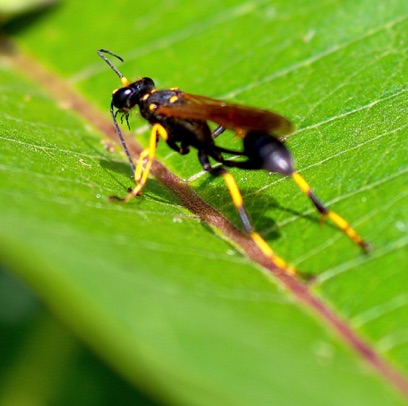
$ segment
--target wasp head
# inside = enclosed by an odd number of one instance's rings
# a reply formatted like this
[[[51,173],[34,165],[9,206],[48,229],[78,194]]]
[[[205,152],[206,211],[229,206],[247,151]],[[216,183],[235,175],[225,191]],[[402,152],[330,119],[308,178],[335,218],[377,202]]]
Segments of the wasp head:
[[[134,106],[139,105],[141,100],[145,95],[150,93],[155,87],[153,80],[145,77],[138,80],[114,91],[112,97],[112,106],[122,113],[128,113]]]

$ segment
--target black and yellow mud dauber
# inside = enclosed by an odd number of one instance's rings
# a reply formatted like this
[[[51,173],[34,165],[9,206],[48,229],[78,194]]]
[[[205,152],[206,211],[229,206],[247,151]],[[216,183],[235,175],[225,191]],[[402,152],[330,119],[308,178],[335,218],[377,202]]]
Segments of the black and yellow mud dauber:
[[[136,186],[123,198],[115,199],[127,201],[140,194],[146,182],[155,156],[157,144],[160,139],[164,140],[170,148],[182,155],[187,154],[191,147],[197,150],[199,162],[204,170],[214,176],[221,176],[227,185],[233,202],[246,232],[263,253],[272,259],[279,268],[291,272],[295,272],[284,260],[275,255],[272,249],[254,228],[245,209],[242,196],[234,178],[226,168],[238,168],[248,170],[262,169],[292,178],[304,194],[308,196],[323,218],[328,218],[366,253],[368,245],[344,218],[335,212],[329,209],[318,199],[302,176],[294,170],[291,155],[281,138],[291,133],[293,129],[291,122],[281,115],[270,111],[217,100],[211,98],[186,93],[176,88],[156,90],[153,80],[147,77],[131,82],[123,76],[105,54],[113,56],[123,62],[122,58],[109,50],[99,49],[98,54],[120,78],[123,86],[113,92],[110,110],[115,128],[122,146],[127,156],[134,175]],[[128,122],[129,113],[137,105],[141,114],[152,126],[148,147],[142,151],[136,167],[126,145],[116,117],[119,113]],[[239,151],[224,148],[217,145],[214,140],[226,130],[232,130],[242,139],[243,149]],[[217,126],[212,132],[207,121],[214,122]],[[222,165],[211,167],[210,158]],[[235,158],[225,159],[223,155],[231,155]]]

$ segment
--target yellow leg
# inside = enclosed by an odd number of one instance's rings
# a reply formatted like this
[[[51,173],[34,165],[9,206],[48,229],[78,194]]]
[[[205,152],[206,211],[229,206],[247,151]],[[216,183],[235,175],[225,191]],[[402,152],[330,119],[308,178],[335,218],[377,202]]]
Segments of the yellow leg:
[[[146,148],[141,152],[139,156],[138,161],[134,175],[134,179],[136,184],[138,184],[142,176],[143,168],[144,161],[149,154],[149,148]]]
[[[254,231],[249,234],[251,238],[258,247],[263,253],[266,256],[272,260],[278,268],[282,269],[288,273],[293,275],[297,274],[297,270],[280,257],[276,255],[272,249],[265,240],[261,237],[259,233]]]
[[[292,177],[295,182],[302,191],[304,193],[310,198],[317,209],[321,214],[323,218],[327,217],[341,230],[357,245],[359,245],[366,253],[369,249],[369,244],[365,241],[362,238],[351,226],[345,219],[335,212],[330,210],[323,205],[319,200],[313,192],[310,186],[303,177],[299,174],[295,172],[292,175]]]
[[[265,256],[271,259],[276,266],[288,273],[292,274],[296,274],[296,270],[290,266],[281,258],[277,256],[268,244],[254,228],[244,207],[244,201],[234,178],[231,174],[224,169],[212,172],[221,176],[222,176],[228,188],[234,205],[240,217],[242,223],[246,231],[252,240]]]
[[[149,146],[141,152],[139,159],[135,172],[134,177],[136,185],[134,189],[128,193],[128,195],[122,200],[128,201],[132,198],[140,194],[143,188],[147,181],[150,171],[153,162],[155,158],[158,136],[167,141],[168,136],[167,132],[164,127],[159,124],[154,124],[152,128],[149,140]],[[143,169],[143,163],[147,157],[147,161],[145,166]]]

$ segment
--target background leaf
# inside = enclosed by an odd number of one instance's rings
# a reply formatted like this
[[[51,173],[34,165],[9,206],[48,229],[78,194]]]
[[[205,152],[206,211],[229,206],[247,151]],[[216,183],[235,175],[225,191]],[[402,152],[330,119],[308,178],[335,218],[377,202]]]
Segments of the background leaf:
[[[385,382],[369,371],[332,331],[270,277],[184,208],[172,193],[151,178],[142,197],[127,205],[108,203],[107,195],[123,195],[131,184],[129,169],[122,154],[105,148],[93,125],[56,102],[61,98],[40,88],[48,84],[30,79],[30,65],[16,71],[8,60],[1,65],[1,154],[0,245],[2,265],[28,282],[61,319],[122,375],[164,403],[191,404],[226,404],[381,405],[402,403]],[[363,257],[333,226],[318,227],[319,220],[307,201],[290,181],[264,173],[234,171],[255,225],[280,255],[304,272],[318,274],[313,290],[383,357],[405,375],[407,371],[407,278],[402,265],[406,262],[406,212],[402,212],[406,190],[406,68],[407,5],[403,1],[379,2],[313,2],[300,0],[288,3],[217,1],[187,5],[180,1],[131,3],[66,2],[30,22],[19,20],[5,28],[24,55],[31,55],[69,87],[76,88],[107,117],[111,90],[119,85],[116,77],[95,54],[101,46],[121,54],[127,62],[119,67],[128,77],[151,76],[161,88],[177,86],[187,91],[273,109],[291,118],[299,130],[288,141],[299,169],[327,204],[342,214],[376,247],[372,255]],[[234,222],[239,223],[222,181],[202,176],[195,154],[181,158],[161,144],[159,159],[184,179],[194,178],[190,186]],[[142,121],[132,117],[132,126],[139,132],[146,127]],[[225,145],[237,145],[232,136],[224,135]]]

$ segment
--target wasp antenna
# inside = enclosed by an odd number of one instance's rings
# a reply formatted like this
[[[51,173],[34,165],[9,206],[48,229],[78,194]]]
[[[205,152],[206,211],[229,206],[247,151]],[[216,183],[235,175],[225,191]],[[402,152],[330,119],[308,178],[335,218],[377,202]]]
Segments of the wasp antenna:
[[[124,76],[120,73],[120,72],[113,64],[104,54],[108,54],[113,56],[120,60],[122,62],[124,62],[123,58],[116,54],[111,51],[104,49],[99,49],[97,52],[97,53],[108,65],[119,77],[123,83]],[[127,79],[124,80],[127,82]]]
[[[116,118],[116,113],[115,113],[113,104],[112,103],[110,110],[116,133],[117,133],[120,143],[129,161],[131,169],[133,175],[135,172],[135,165],[132,158],[129,150],[124,139],[121,131]]]

